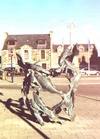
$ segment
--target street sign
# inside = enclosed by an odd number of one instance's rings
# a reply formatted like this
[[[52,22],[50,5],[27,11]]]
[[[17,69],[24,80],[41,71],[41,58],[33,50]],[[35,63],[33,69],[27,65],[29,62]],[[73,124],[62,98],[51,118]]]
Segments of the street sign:
[[[12,49],[10,52],[10,53],[11,58],[14,54]]]

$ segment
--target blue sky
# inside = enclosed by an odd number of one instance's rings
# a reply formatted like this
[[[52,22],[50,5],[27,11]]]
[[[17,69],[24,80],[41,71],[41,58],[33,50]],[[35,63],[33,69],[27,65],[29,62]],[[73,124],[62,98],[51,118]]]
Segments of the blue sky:
[[[50,29],[54,30],[53,31],[53,42],[56,43],[62,43],[62,40],[64,40],[64,43],[69,43],[69,30],[67,26],[69,22],[70,22],[74,21],[76,26],[72,31],[72,39],[73,43],[87,43],[88,38],[89,38],[91,43],[96,43],[99,49],[100,39],[100,0],[1,0],[0,3],[0,33],[3,34],[3,32],[8,32],[8,34],[20,34],[49,33]]]

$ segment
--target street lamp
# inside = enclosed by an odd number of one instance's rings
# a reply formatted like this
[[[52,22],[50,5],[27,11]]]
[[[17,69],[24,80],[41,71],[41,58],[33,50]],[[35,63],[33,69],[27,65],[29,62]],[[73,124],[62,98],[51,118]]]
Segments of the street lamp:
[[[13,84],[14,80],[13,69],[13,48],[10,52],[11,60],[11,81]]]
[[[73,30],[76,26],[74,20],[73,22],[69,22],[67,26],[69,28],[70,32],[70,45],[72,45],[72,28]]]

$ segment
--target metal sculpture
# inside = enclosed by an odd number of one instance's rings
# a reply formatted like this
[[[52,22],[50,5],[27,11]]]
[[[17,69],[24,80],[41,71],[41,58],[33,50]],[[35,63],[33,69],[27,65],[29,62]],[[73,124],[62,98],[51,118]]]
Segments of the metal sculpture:
[[[40,125],[44,125],[44,120],[43,122],[42,114],[45,114],[51,121],[56,122],[62,123],[62,121],[60,120],[58,115],[57,112],[58,109],[61,110],[63,105],[65,111],[69,116],[71,121],[73,121],[75,117],[74,106],[75,97],[75,93],[77,89],[78,83],[81,77],[81,72],[74,67],[72,63],[73,57],[78,54],[78,45],[76,44],[73,48],[70,46],[63,52],[62,53],[58,61],[59,67],[57,70],[53,71],[56,75],[62,72],[66,66],[73,72],[72,77],[67,77],[70,82],[69,87],[70,87],[68,92],[65,92],[57,90],[55,86],[52,83],[49,77],[50,76],[52,76],[52,72],[49,72],[52,70],[47,70],[37,64],[37,62],[33,64],[29,63],[24,63],[20,55],[16,53],[17,57],[18,65],[22,68],[23,68],[25,72],[25,76],[21,89],[21,91],[23,95],[24,104],[26,104],[28,108],[31,112],[36,118]],[[43,102],[39,95],[41,89],[48,91],[52,93],[55,93],[61,96],[62,100],[62,101],[55,105],[51,108],[48,108]],[[33,89],[33,99],[29,99],[28,97],[30,85]]]

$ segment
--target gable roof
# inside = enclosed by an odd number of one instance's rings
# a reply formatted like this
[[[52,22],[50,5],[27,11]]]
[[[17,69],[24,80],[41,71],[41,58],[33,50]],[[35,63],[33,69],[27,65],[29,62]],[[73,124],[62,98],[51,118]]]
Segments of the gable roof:
[[[8,35],[5,41],[3,46],[3,50],[7,50],[7,41],[11,40],[15,40],[16,42],[15,48],[18,49],[20,49],[20,47],[26,44],[30,46],[34,49],[37,49],[37,41],[40,40],[46,40],[47,42],[46,48],[44,49],[50,49],[50,34],[26,34],[22,35]]]
[[[53,52],[57,52],[57,48],[60,46],[61,46],[65,49],[64,50],[71,44],[66,44],[63,46],[60,44],[54,44],[53,47]],[[79,47],[82,46],[84,47],[85,52],[88,51],[88,44],[78,44]],[[96,49],[96,48],[95,44],[91,44],[90,45],[91,48],[91,45],[93,45],[95,49]]]
[[[88,44],[78,44],[79,47],[82,46],[84,47],[85,52],[88,51]],[[93,49],[97,49],[95,44],[90,44],[90,48],[92,46],[95,48]]]
[[[60,45],[61,46],[65,49],[64,50],[70,45],[67,44],[63,46],[60,44],[53,44],[53,52],[57,52],[57,49]]]

